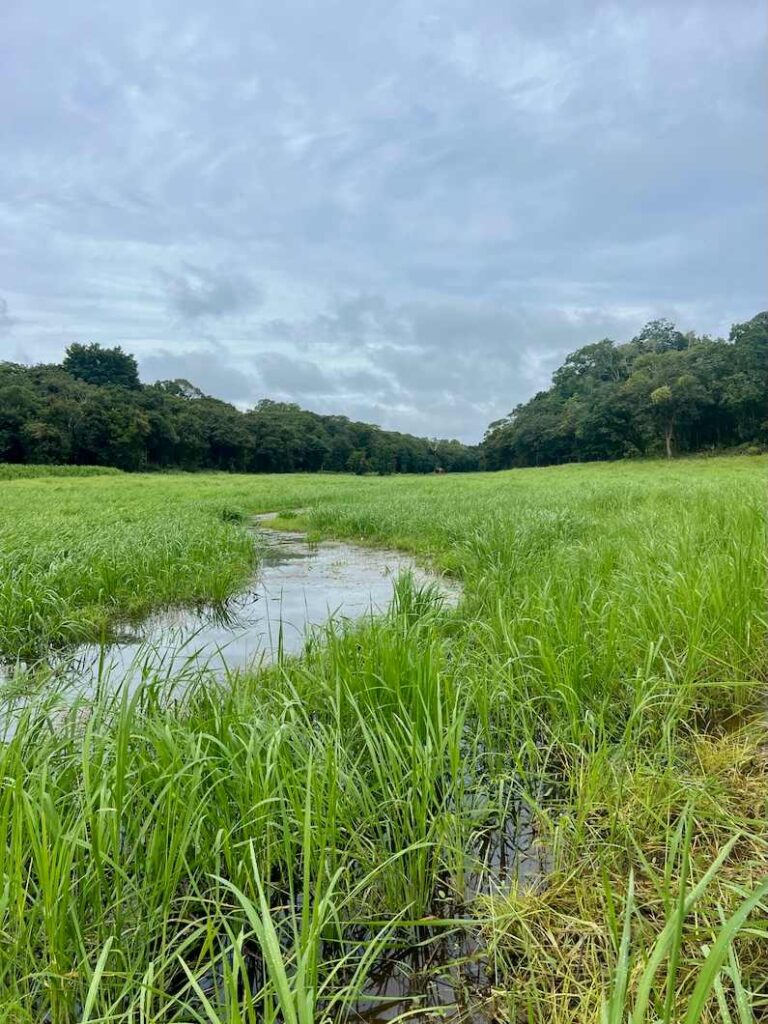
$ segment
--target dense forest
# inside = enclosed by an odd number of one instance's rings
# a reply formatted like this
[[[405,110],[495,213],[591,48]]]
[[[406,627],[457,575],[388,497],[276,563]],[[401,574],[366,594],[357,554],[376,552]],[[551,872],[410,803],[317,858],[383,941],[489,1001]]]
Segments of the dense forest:
[[[490,425],[482,445],[484,467],[493,469],[639,456],[684,453],[739,446],[759,448],[768,444],[768,312],[762,312],[747,322],[732,326],[728,341],[681,332],[668,320],[651,321],[633,340],[619,345],[608,338],[585,346],[568,356],[554,375],[551,387],[515,408],[509,416]]]
[[[0,462],[115,466],[125,470],[166,469],[265,472],[327,471],[382,474],[491,469],[691,452],[728,447],[768,446],[768,311],[733,326],[728,340],[680,332],[669,320],[652,321],[628,343],[604,339],[580,348],[554,373],[551,387],[515,408],[509,416],[490,425],[481,446],[466,446],[457,441],[420,438],[266,399],[247,412],[206,394],[185,379],[141,384],[135,358],[118,347],[71,344],[62,363],[28,366],[0,361]]]
[[[420,438],[335,416],[326,416],[303,410],[296,405],[263,400],[247,413],[208,395],[185,380],[162,381],[149,385],[140,383],[136,359],[119,348],[74,344],[68,348],[63,363],[28,366],[0,361],[0,462],[54,464],[106,465],[128,470],[167,469],[260,472],[328,471],[383,474],[478,470],[480,450],[454,441]]]

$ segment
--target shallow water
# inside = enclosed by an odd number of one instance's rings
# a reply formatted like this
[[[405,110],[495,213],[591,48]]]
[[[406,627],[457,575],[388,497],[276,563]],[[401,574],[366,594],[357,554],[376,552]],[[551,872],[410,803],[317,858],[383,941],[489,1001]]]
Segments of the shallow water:
[[[171,676],[184,671],[206,668],[222,675],[274,661],[280,650],[288,654],[299,654],[312,630],[330,621],[352,620],[384,612],[391,603],[397,578],[404,573],[410,573],[416,585],[435,584],[451,603],[459,593],[445,581],[419,567],[410,556],[401,553],[338,542],[307,543],[306,534],[258,528],[261,558],[258,571],[251,584],[221,607],[206,606],[165,609],[146,618],[138,625],[126,624],[115,628],[115,638],[105,645],[83,644],[52,660],[75,678],[86,683],[99,677],[117,681],[138,680],[148,673]],[[260,522],[275,517],[271,514],[255,518]]]
[[[505,804],[500,820],[478,829],[469,845],[461,898],[447,875],[436,888],[428,915],[414,933],[395,929],[390,938],[389,951],[377,957],[367,972],[359,997],[331,1019],[348,1024],[385,1024],[402,1019],[417,1024],[429,1024],[438,1020],[448,1024],[492,1024],[499,1019],[494,1007],[494,987],[498,982],[482,926],[472,909],[482,918],[483,907],[476,904],[477,897],[507,894],[512,887],[524,889],[542,884],[551,866],[550,850],[540,842],[536,822],[527,804],[520,798]],[[301,894],[279,901],[272,913],[278,940],[288,958],[294,947],[296,929],[300,927],[302,904]],[[198,978],[199,986],[213,1002],[226,999],[222,961],[215,968],[207,967]],[[259,991],[267,978],[260,950],[255,947],[246,953],[246,966],[251,992]],[[352,927],[347,935],[352,959],[374,935],[363,927]],[[339,954],[339,947],[335,942],[323,951],[333,959]],[[222,936],[222,949],[228,950],[228,940]],[[231,965],[231,953],[225,952],[225,958]]]
[[[479,926],[466,926],[460,922],[477,896],[503,894],[513,885],[526,888],[541,882],[550,868],[550,851],[539,842],[535,820],[526,804],[520,801],[509,807],[503,821],[496,826],[479,830],[470,853],[468,868],[464,880],[464,900],[456,904],[449,895],[444,902],[437,898],[432,909],[436,918],[456,921],[454,928],[434,930],[431,936],[425,936],[424,944],[404,949],[397,955],[381,958],[370,973],[360,998],[350,1011],[349,1020],[371,1024],[383,1024],[404,1015],[415,1024],[426,1024],[439,1019],[447,1024],[489,1024],[496,1019],[490,1006],[494,979]]]
[[[435,584],[450,606],[459,598],[459,588],[417,566],[412,558],[401,553],[338,542],[308,543],[305,534],[259,528],[261,562],[252,583],[221,608],[207,607],[167,609],[145,619],[139,626],[118,627],[115,640],[107,645],[84,645],[51,660],[90,691],[100,675],[115,682],[137,683],[145,673],[173,676],[183,670],[205,668],[224,674],[274,660],[279,652],[300,653],[312,630],[330,621],[353,620],[384,612],[391,603],[398,577],[408,571],[417,586]],[[383,1024],[403,1015],[418,1024],[440,1019],[451,1024],[490,1024],[494,1019],[492,1003],[493,972],[478,925],[467,925],[468,908],[475,897],[503,892],[511,885],[532,885],[548,870],[548,853],[539,846],[534,822],[525,804],[510,805],[497,824],[479,828],[468,851],[460,901],[447,880],[445,890],[436,894],[432,915],[452,925],[422,928],[418,943],[396,949],[376,961],[355,1004],[348,1008],[348,1021]],[[213,968],[199,982],[213,993],[220,978]],[[256,954],[251,965],[255,988],[263,965]]]

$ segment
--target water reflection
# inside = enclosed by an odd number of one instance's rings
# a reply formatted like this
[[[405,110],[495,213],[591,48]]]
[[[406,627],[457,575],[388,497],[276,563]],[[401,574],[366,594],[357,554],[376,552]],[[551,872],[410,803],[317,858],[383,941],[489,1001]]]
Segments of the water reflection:
[[[138,627],[117,628],[115,640],[106,646],[86,644],[67,654],[68,668],[82,680],[98,674],[121,680],[151,672],[171,675],[181,669],[204,668],[223,674],[273,661],[279,652],[300,654],[311,628],[324,625],[329,619],[355,619],[385,611],[392,600],[397,577],[408,571],[417,585],[437,584],[449,600],[457,598],[456,590],[416,565],[412,558],[402,553],[337,542],[309,543],[303,533],[259,529],[262,553],[258,575],[246,590],[232,598],[225,607],[169,608],[146,618]]]

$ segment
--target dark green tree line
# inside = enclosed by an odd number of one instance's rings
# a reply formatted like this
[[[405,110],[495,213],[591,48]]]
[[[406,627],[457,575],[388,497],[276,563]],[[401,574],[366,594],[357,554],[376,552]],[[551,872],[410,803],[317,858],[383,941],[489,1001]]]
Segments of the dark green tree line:
[[[61,364],[27,366],[0,361],[0,462],[107,465],[127,470],[164,469],[280,472],[427,473],[439,468],[454,472],[479,469],[479,450],[453,441],[437,441],[382,429],[339,416],[324,416],[301,409],[298,405],[264,400],[247,412],[210,396],[186,380],[161,381],[147,386],[140,383],[135,358],[119,348],[72,344]]]
[[[518,406],[508,417],[490,424],[482,446],[485,466],[491,469],[662,454],[688,453],[710,449],[768,444],[768,312],[762,312],[746,323],[733,325],[728,341],[678,331],[668,320],[651,321],[632,341],[618,344],[608,338],[588,345],[569,355],[553,376],[551,387]]]

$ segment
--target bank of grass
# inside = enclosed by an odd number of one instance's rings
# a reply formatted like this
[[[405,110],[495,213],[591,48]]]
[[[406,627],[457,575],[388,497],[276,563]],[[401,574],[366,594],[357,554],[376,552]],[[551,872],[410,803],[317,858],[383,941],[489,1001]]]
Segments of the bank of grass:
[[[121,470],[111,467],[70,465],[24,464],[0,463],[0,480],[13,480],[58,477],[73,477],[77,478],[97,476],[112,476],[120,474]]]
[[[183,696],[150,679],[133,696],[108,689],[80,705],[44,679],[0,754],[0,1014],[13,1021],[234,1022],[356,1020],[353,1001],[378,955],[436,939],[463,921],[482,957],[479,985],[453,967],[459,1003],[483,1005],[490,1020],[574,1022],[719,1021],[742,1024],[768,1013],[768,852],[764,713],[766,612],[765,460],[724,460],[676,465],[592,466],[458,478],[376,480],[340,478],[151,478],[13,483],[28,495],[4,521],[3,557],[13,560],[27,507],[41,507],[25,542],[54,553],[58,541],[83,573],[115,544],[115,574],[81,606],[64,573],[47,581],[76,620],[89,607],[111,615],[158,598],[186,597],[225,565],[233,582],[246,569],[251,550],[240,519],[260,510],[299,509],[312,532],[407,547],[462,578],[465,598],[454,612],[404,583],[391,615],[314,643],[305,657],[226,684],[192,677]],[[536,883],[475,886],[483,837],[515,814],[534,821],[546,871]],[[170,583],[154,597],[132,559],[163,566]],[[414,1003],[411,1019],[433,1019]]]
[[[243,529],[224,498],[202,503],[188,493],[175,494],[172,486],[154,488],[152,478],[141,482],[120,476],[70,480],[20,480],[0,485],[0,657],[32,659],[48,646],[101,638],[119,623],[164,605],[194,601],[221,602],[247,578],[255,563],[254,539]]]

